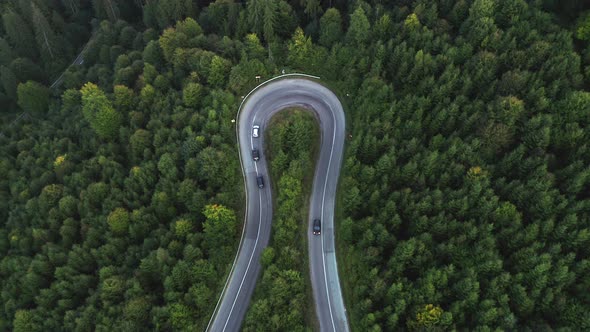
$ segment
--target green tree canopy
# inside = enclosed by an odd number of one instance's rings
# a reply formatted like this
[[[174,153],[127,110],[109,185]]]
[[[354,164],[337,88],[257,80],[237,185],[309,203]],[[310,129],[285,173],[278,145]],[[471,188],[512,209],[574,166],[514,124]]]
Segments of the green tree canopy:
[[[12,10],[8,10],[2,15],[2,19],[6,33],[12,44],[16,46],[17,53],[21,56],[28,57],[34,59],[38,56],[38,51],[35,43],[35,39],[30,27],[22,18],[18,13]]]
[[[336,8],[329,8],[324,14],[320,20],[320,34],[319,43],[324,46],[330,47],[341,39],[342,35],[342,21],[340,13]]]
[[[107,219],[108,224],[113,234],[118,235],[122,235],[126,234],[129,226],[129,213],[125,209],[121,208],[117,208],[112,211],[109,215]]]
[[[32,81],[28,81],[25,83],[20,83],[17,88],[18,104],[24,111],[29,112],[35,114],[39,114],[44,113],[47,109],[48,104],[49,100],[49,90],[44,86],[36,82]]]
[[[347,32],[347,38],[352,41],[356,43],[357,45],[361,45],[369,41],[370,33],[370,23],[367,17],[363,8],[360,6],[355,9],[355,10],[350,16],[350,24],[349,28]]]
[[[291,41],[288,45],[289,54],[288,55],[288,61],[294,66],[298,68],[303,68],[309,61],[312,56],[313,49],[313,45],[310,37],[306,37],[302,29],[298,27],[294,33]]]
[[[583,14],[578,19],[576,23],[576,27],[575,34],[576,38],[580,39],[581,40],[590,40],[590,12],[587,12]]]
[[[237,224],[235,214],[233,211],[222,205],[214,204],[205,206],[203,213],[206,219],[203,224],[203,228],[207,241],[209,244],[209,248],[213,248],[219,243],[225,243],[225,239],[234,237],[237,230]]]
[[[183,100],[185,105],[189,107],[197,107],[200,105],[202,92],[203,89],[201,85],[197,83],[188,83],[183,90]]]
[[[114,139],[118,132],[122,119],[120,114],[113,108],[111,103],[102,90],[95,84],[88,82],[80,90],[82,97],[82,111],[86,120],[88,121],[93,129],[101,138],[108,139]]]

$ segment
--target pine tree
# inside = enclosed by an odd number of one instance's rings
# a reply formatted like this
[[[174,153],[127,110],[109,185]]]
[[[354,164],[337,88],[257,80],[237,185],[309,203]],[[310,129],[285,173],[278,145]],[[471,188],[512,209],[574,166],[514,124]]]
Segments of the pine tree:
[[[187,14],[184,1],[178,0],[162,0],[158,1],[155,13],[160,28],[165,28],[169,26],[182,18],[182,16]],[[191,10],[193,8],[188,8]]]
[[[266,41],[268,50],[268,56],[270,60],[272,58],[270,46],[271,41],[274,39],[276,22],[278,12],[277,9],[278,9],[277,4],[275,0],[265,0],[264,7],[264,18],[263,31],[263,35]]]
[[[61,0],[62,3],[64,7],[68,10],[70,14],[74,16],[78,14],[80,5],[79,2],[79,0]]]
[[[349,29],[347,34],[349,39],[359,45],[364,43],[368,41],[370,33],[370,24],[368,19],[363,8],[359,6],[350,16],[350,24]]]
[[[4,66],[0,66],[0,82],[2,85],[7,96],[14,100],[16,99],[17,89],[17,81],[16,77],[12,71],[8,68]]]
[[[310,19],[315,20],[322,12],[321,1],[319,0],[305,0],[304,3],[305,8],[304,10],[305,14],[307,14]]]
[[[340,12],[334,8],[329,8],[325,13],[320,20],[320,36],[319,41],[322,46],[330,47],[341,38],[342,32],[342,22]]]
[[[4,65],[6,66],[10,64],[14,57],[13,50],[5,39],[0,37],[0,65]]]
[[[288,60],[293,66],[303,68],[305,64],[309,59],[313,50],[313,45],[310,37],[306,37],[302,29],[298,27],[294,33],[291,41],[288,45],[289,54],[288,55]]]
[[[35,45],[35,40],[32,31],[19,14],[10,10],[2,16],[3,23],[8,37],[12,43],[16,48],[18,55],[24,56],[35,60],[38,56],[38,51]]]
[[[264,16],[264,4],[265,0],[248,0],[247,5],[248,21],[251,27],[253,32],[260,36],[262,35],[262,28]]]
[[[119,14],[119,10],[117,4],[115,0],[93,0],[93,5],[95,12],[95,16],[102,18],[108,18],[112,21],[117,21]]]
[[[31,6],[33,18],[33,24],[35,31],[38,48],[41,52],[41,56],[45,63],[49,63],[62,55],[57,37],[55,33],[39,8],[32,2]]]

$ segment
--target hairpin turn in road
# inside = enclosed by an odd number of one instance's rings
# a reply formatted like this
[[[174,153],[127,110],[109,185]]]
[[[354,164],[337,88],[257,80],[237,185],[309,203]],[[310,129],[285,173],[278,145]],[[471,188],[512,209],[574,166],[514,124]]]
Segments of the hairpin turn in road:
[[[263,154],[255,161],[251,152],[256,149],[260,154],[264,149],[264,131],[273,115],[287,108],[294,107],[303,108],[314,113],[320,124],[321,142],[319,157],[316,165],[312,190],[308,222],[308,241],[310,272],[315,308],[321,331],[348,331],[348,324],[341,292],[335,253],[334,230],[334,208],[337,185],[342,160],[345,129],[345,118],[341,104],[336,96],[327,88],[311,80],[290,74],[273,79],[260,85],[246,97],[238,112],[237,131],[241,165],[244,177],[246,194],[246,218],[239,248],[226,284],[206,331],[239,331],[260,272],[260,258],[262,251],[267,245],[270,237],[272,217],[272,196],[267,162]],[[315,236],[312,231],[315,218],[321,220],[321,233]]]

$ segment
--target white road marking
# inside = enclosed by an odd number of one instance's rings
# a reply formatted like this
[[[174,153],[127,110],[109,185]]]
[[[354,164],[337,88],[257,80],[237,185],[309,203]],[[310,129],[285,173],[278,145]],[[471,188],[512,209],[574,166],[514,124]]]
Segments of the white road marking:
[[[238,152],[244,180],[244,187],[246,194],[246,213],[244,219],[244,224],[238,252],[236,256],[226,283],[207,327],[208,331],[212,322],[217,316],[219,306],[225,296],[229,286],[230,281],[235,271],[235,267],[240,253],[242,249],[242,243],[245,237],[245,231],[247,222],[248,210],[248,197],[247,182],[244,165],[242,158],[239,137],[239,126],[238,122],[242,106],[249,96],[262,86],[272,81],[291,76],[302,76],[316,79],[320,79],[319,77],[305,74],[285,74],[270,79],[260,84],[250,91],[241,102],[236,115],[236,135],[238,139]],[[262,214],[260,213],[256,239],[251,256],[247,265],[246,270],[232,304],[230,311],[224,326],[223,331],[226,329],[241,291],[244,282],[249,270],[259,240],[261,227]],[[326,179],[324,184],[324,188],[322,200],[322,209],[321,214],[323,215],[327,182],[329,176],[331,163],[333,156],[334,145],[336,133],[336,120],[331,105],[328,104],[334,124],[334,129]],[[322,252],[322,257],[324,278],[328,300],[328,304],[333,331],[336,331],[329,294],[330,292],[327,279],[323,237],[323,233],[321,238]],[[259,208],[261,213],[262,212],[261,191],[259,191]],[[253,149],[253,138],[250,132],[250,144]],[[258,176],[258,169],[256,163],[254,163],[256,174]],[[256,118],[256,111],[254,114],[254,121]]]
[[[245,174],[245,169],[242,162],[241,153],[241,149],[239,144],[238,127],[238,121],[236,121],[236,135],[238,142],[238,151],[241,168],[242,173],[244,181],[244,192],[246,192],[246,209],[245,211],[243,227],[237,254],[236,255],[225,284],[221,294],[218,300],[213,313],[209,321],[207,326],[206,331],[208,331],[215,315],[223,298],[226,293],[228,285],[231,279],[242,246],[246,229],[248,212],[248,207],[249,205],[247,191],[247,180]],[[239,114],[241,109],[241,105],[237,112],[236,119],[239,119]]]
[[[259,191],[259,207],[260,211],[259,216],[259,220],[256,240],[247,267],[241,282],[235,297],[226,321],[223,328],[224,332],[233,312],[235,305],[240,293],[244,282],[249,270],[257,245],[260,233],[261,224],[262,220],[262,208],[261,191]]]
[[[325,259],[324,244],[324,232],[322,232],[321,237],[322,251],[322,255],[323,271],[326,289],[326,296],[328,301],[328,305],[330,316],[331,321],[334,332],[336,331],[331,305],[330,297],[330,293],[327,280]],[[325,198],[326,189],[330,171],[330,167],[332,159],[334,145],[336,132],[336,121],[333,112],[331,108],[328,103],[328,105],[330,108],[330,113],[333,119],[334,127],[333,135],[332,140],[331,149],[327,171],[324,186],[322,201],[321,213],[323,218]],[[332,230],[332,235],[334,233]]]

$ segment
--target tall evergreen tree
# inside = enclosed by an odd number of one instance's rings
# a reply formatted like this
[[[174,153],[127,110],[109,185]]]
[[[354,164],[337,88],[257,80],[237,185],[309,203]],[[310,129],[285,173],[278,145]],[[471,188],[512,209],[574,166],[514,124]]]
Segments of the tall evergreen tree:
[[[276,0],[265,0],[264,13],[263,35],[267,43],[267,46],[269,59],[273,58],[272,57],[270,45],[274,39],[275,35],[275,28],[277,21],[278,8]]]
[[[319,0],[302,0],[302,5],[305,7],[304,12],[310,19],[315,20],[316,20],[318,16],[323,13],[322,12],[321,1]]]
[[[71,15],[77,15],[80,9],[80,5],[79,0],[61,0],[62,5],[63,5],[70,14]]]
[[[8,43],[4,38],[0,37],[0,65],[9,65],[13,59],[14,57],[13,51],[11,47]]]
[[[267,0],[249,0],[247,3],[248,22],[252,28],[252,31],[258,35],[258,36],[262,36],[262,30],[264,15],[264,2]]]
[[[16,48],[18,55],[34,59],[38,58],[38,50],[37,50],[34,36],[31,30],[19,14],[9,9],[2,17],[3,23],[8,37],[12,43]]]
[[[184,16],[188,16],[193,11],[192,7],[192,3],[184,0],[158,0],[155,14],[160,28],[165,28],[171,25],[182,18]]]
[[[253,31],[259,36],[263,36],[267,44],[269,58],[271,57],[270,44],[275,36],[275,30],[277,22],[278,10],[278,2],[275,0],[250,0],[247,5],[248,7],[248,19]]]
[[[93,0],[92,2],[95,11],[95,15],[100,18],[107,18],[112,21],[116,21],[119,17],[119,9],[117,4],[115,0]]]
[[[336,8],[329,8],[325,13],[320,20],[320,36],[319,41],[323,46],[330,47],[341,38],[342,34],[342,21],[340,13]]]
[[[363,8],[360,5],[350,16],[350,25],[348,30],[347,35],[350,40],[354,42],[358,45],[362,45],[364,43],[368,41],[370,33],[370,24],[368,19]]]
[[[299,68],[303,68],[307,62],[308,63],[313,51],[313,45],[310,37],[306,37],[302,29],[299,26],[295,31],[291,40],[288,45],[289,54],[288,55],[288,60],[293,67]]]
[[[16,99],[17,81],[16,77],[12,71],[8,68],[4,66],[0,66],[0,80],[7,96],[14,100]]]
[[[31,6],[33,18],[33,24],[36,35],[37,44],[40,51],[42,60],[46,63],[49,63],[62,55],[61,49],[56,35],[41,11],[33,2]]]

